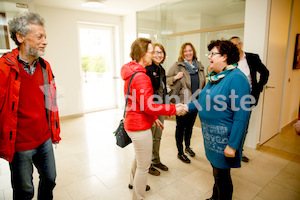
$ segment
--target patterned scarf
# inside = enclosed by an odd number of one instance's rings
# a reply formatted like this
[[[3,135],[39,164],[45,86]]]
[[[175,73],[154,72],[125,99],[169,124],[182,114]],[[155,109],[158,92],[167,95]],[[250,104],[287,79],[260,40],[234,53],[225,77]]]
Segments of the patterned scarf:
[[[237,68],[238,64],[236,62],[235,64],[226,66],[222,72],[218,73],[217,73],[213,71],[208,75],[208,81],[212,84],[216,84],[220,82],[226,75]]]
[[[190,74],[196,74],[198,71],[199,67],[198,63],[194,58],[193,63],[193,64],[192,66],[189,62],[185,60],[183,61],[185,65],[187,70],[188,70]]]

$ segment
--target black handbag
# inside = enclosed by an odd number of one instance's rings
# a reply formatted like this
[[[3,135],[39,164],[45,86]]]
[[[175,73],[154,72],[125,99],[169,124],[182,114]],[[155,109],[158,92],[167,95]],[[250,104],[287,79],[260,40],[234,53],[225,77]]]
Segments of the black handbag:
[[[121,119],[118,128],[117,127],[116,131],[113,132],[116,137],[116,144],[122,148],[126,147],[128,144],[132,143],[132,141],[130,137],[128,135],[125,129],[124,128],[124,123],[123,121],[125,117],[126,108],[128,100],[129,92],[130,85],[133,78],[138,72],[137,72],[133,74],[129,82],[128,87],[126,98],[126,101],[124,110],[123,119]]]

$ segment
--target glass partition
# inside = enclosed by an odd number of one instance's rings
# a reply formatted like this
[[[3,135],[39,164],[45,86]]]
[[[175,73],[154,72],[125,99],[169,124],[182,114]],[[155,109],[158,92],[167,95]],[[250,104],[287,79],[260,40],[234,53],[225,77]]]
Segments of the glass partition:
[[[152,40],[152,42],[160,42],[165,48],[167,57],[163,66],[167,71],[178,59],[179,52],[181,45],[185,42],[191,42],[194,46],[197,52],[197,56],[206,69],[209,63],[205,55],[207,52],[207,45],[211,40],[222,39],[228,39],[233,36],[238,36],[243,39],[244,32],[245,0],[239,0],[188,0],[180,1],[166,3],[141,11],[137,13],[137,27],[138,37],[146,37]]]
[[[1,1],[0,4],[0,55],[6,52],[12,50],[10,49],[16,48],[16,46],[13,40],[10,39],[10,36],[8,31],[7,22],[14,17],[20,13],[29,10],[26,8],[19,8],[16,3],[7,1]]]

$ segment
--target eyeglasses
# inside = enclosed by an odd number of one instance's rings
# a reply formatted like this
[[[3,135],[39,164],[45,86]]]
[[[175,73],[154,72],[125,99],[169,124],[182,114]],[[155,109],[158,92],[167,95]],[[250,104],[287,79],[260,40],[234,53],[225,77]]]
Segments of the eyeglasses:
[[[154,53],[153,51],[154,55],[164,55],[164,52],[162,51],[154,51]]]
[[[209,52],[211,53],[205,55],[208,57],[211,57],[217,54],[222,54],[218,52]]]
[[[151,51],[147,51],[146,53],[154,54],[153,53],[155,52]]]

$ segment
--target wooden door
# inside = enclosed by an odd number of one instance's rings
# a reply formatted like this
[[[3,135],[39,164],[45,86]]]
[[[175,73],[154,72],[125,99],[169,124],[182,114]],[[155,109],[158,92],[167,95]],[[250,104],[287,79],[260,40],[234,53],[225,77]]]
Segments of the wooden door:
[[[264,93],[263,111],[262,122],[260,137],[260,144],[264,143],[278,133],[280,121],[280,114],[282,98],[283,94],[282,93],[283,88],[285,67],[288,35],[291,7],[292,0],[288,0],[284,1],[280,0],[272,0],[271,7],[269,36],[268,47],[267,60],[266,65],[270,72],[269,80],[266,86]]]

